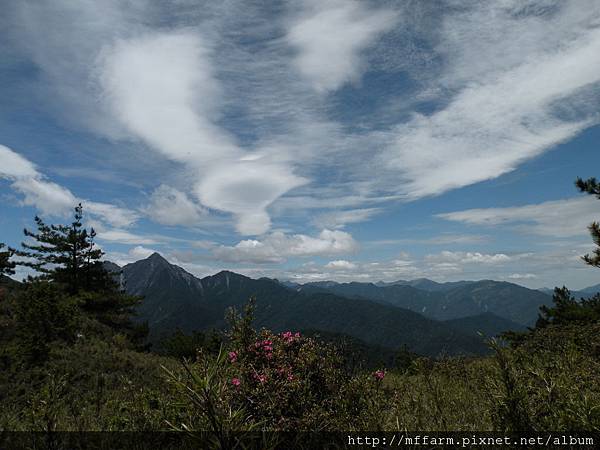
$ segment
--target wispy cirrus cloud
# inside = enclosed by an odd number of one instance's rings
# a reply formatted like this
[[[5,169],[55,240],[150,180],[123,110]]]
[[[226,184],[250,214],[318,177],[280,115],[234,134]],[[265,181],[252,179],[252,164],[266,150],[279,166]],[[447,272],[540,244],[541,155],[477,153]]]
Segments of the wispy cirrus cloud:
[[[64,216],[74,209],[76,204],[80,202],[84,204],[86,212],[108,224],[115,226],[130,226],[138,220],[139,216],[135,211],[126,209],[110,204],[79,199],[68,189],[47,179],[45,175],[38,171],[35,165],[19,154],[6,146],[0,145],[0,158],[3,162],[0,172],[0,178],[10,179],[12,188],[23,195],[22,204],[35,207],[45,215],[52,216]]]
[[[101,80],[113,109],[126,127],[133,133],[170,159],[191,165],[198,173],[193,190],[202,203],[209,208],[233,213],[237,220],[237,227],[241,234],[261,234],[269,229],[271,221],[265,209],[275,200],[289,190],[303,184],[307,181],[295,175],[291,167],[260,155],[253,157],[239,147],[234,138],[216,124],[215,119],[219,114],[219,100],[220,85],[213,74],[208,45],[199,34],[183,31],[175,33],[155,33],[137,38],[120,41],[111,48],[105,50],[102,59],[103,70]]]
[[[390,132],[390,145],[381,157],[402,175],[401,191],[412,199],[435,194],[497,177],[513,170],[520,164],[567,140],[591,125],[598,123],[597,110],[590,102],[600,97],[600,32],[597,27],[600,9],[596,3],[587,3],[590,9],[584,12],[578,2],[510,2],[474,3],[444,17],[435,50],[444,61],[438,81],[443,88],[437,98],[441,105],[431,114],[415,113],[408,122],[397,125]]]
[[[98,239],[108,242],[121,244],[140,245],[148,245],[157,244],[159,241],[153,237],[144,236],[127,230],[119,229],[107,229],[98,231]]]
[[[85,207],[102,222],[106,245],[166,245],[157,233],[131,229],[145,217],[160,225],[179,228],[181,240],[196,241],[198,254],[240,265],[308,258],[309,251],[291,253],[283,247],[302,246],[294,235],[329,242],[318,234],[324,229],[365,238],[365,256],[326,256],[329,243],[315,256],[356,265],[334,271],[321,263],[311,266],[311,273],[361,277],[426,275],[457,276],[482,273],[479,268],[506,278],[513,274],[540,274],[523,260],[488,264],[496,254],[514,255],[487,229],[470,235],[464,226],[502,226],[504,231],[556,237],[581,237],[594,214],[592,199],[543,204],[551,195],[539,192],[537,205],[457,211],[438,216],[454,224],[429,219],[433,213],[453,210],[452,198],[420,200],[507,174],[598,123],[600,88],[600,7],[595,0],[509,0],[498,2],[444,0],[433,5],[423,2],[322,1],[249,2],[176,2],[167,6],[146,0],[11,2],[0,19],[0,54],[10,67],[0,89],[17,107],[11,120],[20,121],[20,111],[31,112],[32,127],[21,136],[41,135],[36,146],[25,146],[29,158],[41,166],[65,164],[87,169],[61,183],[47,175],[62,175],[11,156],[0,170],[12,167],[8,183],[24,202],[48,214],[70,209],[81,191],[103,196],[107,204],[91,197]],[[423,246],[418,255],[437,254],[439,244],[463,257],[436,263],[413,257],[377,261],[374,246]],[[422,201],[424,206],[402,205],[422,217],[433,238],[405,227],[398,203]],[[388,227],[397,220],[407,233],[400,239],[388,228],[383,241],[369,223],[379,220]],[[132,174],[131,184],[115,186],[114,179]],[[278,245],[269,230],[286,230]],[[120,160],[118,177],[112,163]],[[8,106],[0,114],[13,114]]]
[[[360,209],[354,209],[337,211],[333,211],[321,214],[314,219],[315,226],[326,228],[342,228],[348,224],[357,223],[367,221],[376,214],[382,212],[382,208],[364,208]]]
[[[500,208],[488,208],[472,209],[441,214],[437,216],[447,220],[473,225],[493,227],[494,226],[511,226],[520,232],[561,238],[587,235],[587,226],[593,221],[597,220],[600,215],[600,207],[596,198],[583,196],[569,199],[544,202],[537,204]]]
[[[373,198],[416,199],[469,185],[504,174],[596,123],[600,55],[600,34],[595,25],[600,16],[600,9],[594,1],[584,3],[547,1],[467,2],[457,9],[454,1],[444,2],[434,15],[427,5],[382,6],[351,1],[294,2],[277,9],[252,4],[241,16],[235,3],[185,9],[187,21],[182,21],[179,6],[169,12],[140,0],[132,3],[50,2],[41,7],[13,6],[18,22],[12,29],[50,82],[54,99],[63,96],[74,116],[106,118],[87,122],[104,125],[89,128],[111,138],[140,140],[156,154],[182,164],[193,178],[185,193],[194,195],[205,207],[231,214],[240,234],[261,234],[270,229],[274,204],[294,190],[311,192],[310,196],[298,196],[307,206],[331,193],[331,179],[344,186],[328,203],[336,204],[336,198],[353,196],[355,209],[369,210]],[[336,103],[329,103],[330,95],[361,78],[375,60],[383,73],[418,78],[416,91],[392,93],[374,101],[374,117],[380,117],[390,100],[415,106],[424,101],[429,106],[387,118],[385,127],[360,112],[340,121]],[[400,63],[394,48],[408,46],[403,53],[409,61],[411,52],[432,62],[425,77],[422,66]],[[58,18],[43,37],[35,27],[47,16]],[[324,178],[319,167],[330,167],[330,176]],[[414,35],[398,33],[399,23]],[[72,20],[76,17],[99,18],[95,20]],[[166,20],[170,27],[158,27]]]

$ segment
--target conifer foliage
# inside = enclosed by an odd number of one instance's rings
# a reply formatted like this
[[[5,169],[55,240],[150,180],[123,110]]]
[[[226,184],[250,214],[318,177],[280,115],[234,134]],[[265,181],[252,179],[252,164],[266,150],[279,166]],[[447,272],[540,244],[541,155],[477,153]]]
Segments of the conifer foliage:
[[[69,293],[75,294],[83,289],[88,290],[104,286],[110,280],[99,261],[103,254],[101,249],[97,247],[94,241],[96,233],[92,227],[89,232],[82,224],[83,208],[81,203],[75,207],[74,221],[69,225],[47,225],[39,216],[35,217],[37,233],[24,228],[24,235],[33,239],[34,243],[22,243],[23,250],[17,254],[28,259],[20,264],[30,267],[40,274],[37,279],[52,281],[64,285]]]
[[[589,253],[583,257],[584,261],[588,264],[596,267],[600,267],[600,223],[595,221],[588,227],[593,240],[596,246],[591,255]],[[577,177],[576,184],[577,188],[582,192],[594,195],[600,200],[600,184],[594,177],[586,180]]]
[[[141,298],[125,294],[116,281],[114,276],[105,269],[101,259],[105,253],[95,243],[96,231],[92,228],[86,229],[83,224],[83,207],[81,203],[74,208],[74,217],[71,225],[48,225],[39,217],[35,217],[37,231],[24,230],[24,235],[30,238],[30,243],[22,243],[23,250],[16,253],[26,260],[18,263],[36,270],[39,275],[29,278],[30,282],[49,282],[64,290],[66,296],[75,297],[81,311],[107,325],[126,332],[136,340],[143,340],[147,332],[147,327],[133,325],[130,318]]]
[[[10,259],[14,253],[14,250],[6,247],[5,243],[0,243],[0,275],[10,275],[14,274],[15,263],[12,261]]]
[[[588,322],[592,323],[600,321],[600,293],[590,298],[577,300],[565,286],[561,288],[555,287],[553,298],[554,306],[550,307],[542,305],[540,308],[540,314],[536,324],[536,328],[542,328],[548,326],[549,324],[562,325],[575,322],[578,323]],[[588,227],[596,247],[591,255],[587,254],[581,258],[590,266],[600,267],[600,222],[594,222]],[[586,180],[578,178],[575,183],[576,187],[582,192],[595,196],[600,200],[600,183],[593,177]]]

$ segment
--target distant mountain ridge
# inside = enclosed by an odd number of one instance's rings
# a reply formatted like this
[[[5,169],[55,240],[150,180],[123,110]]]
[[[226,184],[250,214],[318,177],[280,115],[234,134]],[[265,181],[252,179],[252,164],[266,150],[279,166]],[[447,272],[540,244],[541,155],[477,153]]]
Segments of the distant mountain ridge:
[[[446,291],[451,289],[457,287],[473,283],[476,283],[473,281],[461,281],[440,283],[426,278],[420,278],[412,280],[399,280],[392,282],[386,282],[380,281],[374,284],[379,287],[395,286],[399,285],[408,286],[422,290],[438,292],[439,291]]]
[[[580,290],[571,290],[571,294],[577,299],[590,297],[600,293],[600,284],[595,284],[597,285],[590,286]],[[537,290],[552,296],[555,290],[554,289],[544,287]]]
[[[411,350],[425,355],[482,354],[488,350],[481,338],[461,331],[457,327],[427,318],[413,311],[388,304],[363,299],[343,297],[329,292],[308,293],[284,286],[275,280],[263,278],[257,280],[227,271],[199,279],[155,253],[146,259],[125,266],[121,268],[127,292],[145,297],[138,310],[139,318],[148,321],[153,340],[178,328],[187,331],[224,327],[225,310],[231,306],[241,308],[252,295],[257,298],[256,323],[257,327],[267,327],[276,331],[309,329],[352,336],[369,344],[391,349],[396,349],[405,345]]]
[[[530,326],[536,322],[540,305],[552,305],[552,299],[549,295],[511,283],[490,280],[437,283],[430,280],[419,279],[412,282],[397,282],[381,285],[360,282],[340,283],[317,282],[300,285],[296,289],[306,292],[329,292],[346,297],[367,299],[415,311],[435,320],[451,320],[490,312],[499,317],[521,325]],[[424,286],[427,288],[417,288],[413,286]]]
[[[579,291],[576,292],[578,292],[585,295],[589,295],[592,296],[596,294],[600,293],[600,284],[595,284],[597,285],[590,286]]]

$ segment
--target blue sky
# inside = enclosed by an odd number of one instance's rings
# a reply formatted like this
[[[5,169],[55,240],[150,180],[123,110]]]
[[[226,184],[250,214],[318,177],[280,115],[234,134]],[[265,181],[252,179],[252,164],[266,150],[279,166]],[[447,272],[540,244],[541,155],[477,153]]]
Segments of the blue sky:
[[[579,257],[593,248],[585,226],[600,218],[600,201],[575,192],[574,178],[600,176],[600,4],[592,0],[379,2],[360,1],[222,2],[78,1],[55,0],[44,2],[8,2],[0,20],[0,240],[17,246],[36,213],[50,222],[66,221],[75,202],[83,201],[88,226],[94,226],[107,258],[124,265],[157,251],[199,277],[225,268],[256,277],[267,276],[300,281],[325,279],[371,281],[428,277],[439,281],[488,278],[511,281],[531,287],[564,285],[577,289],[600,282],[600,272],[583,264]]]

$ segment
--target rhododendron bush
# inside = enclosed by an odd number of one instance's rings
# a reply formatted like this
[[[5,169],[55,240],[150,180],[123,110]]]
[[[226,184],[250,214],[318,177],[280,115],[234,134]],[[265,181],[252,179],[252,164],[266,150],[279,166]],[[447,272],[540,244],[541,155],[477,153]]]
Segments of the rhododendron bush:
[[[243,316],[231,312],[229,319],[231,327],[226,346],[217,357],[199,352],[197,360],[186,365],[189,376],[188,380],[176,380],[181,389],[198,409],[191,415],[187,414],[185,428],[198,430],[212,429],[216,432],[237,429],[287,430],[323,430],[378,429],[379,425],[375,422],[377,406],[383,397],[382,382],[385,373],[381,370],[369,375],[351,376],[344,371],[342,361],[332,346],[318,342],[293,331],[275,333],[268,330],[255,331],[252,327],[253,304],[249,303]]]

